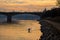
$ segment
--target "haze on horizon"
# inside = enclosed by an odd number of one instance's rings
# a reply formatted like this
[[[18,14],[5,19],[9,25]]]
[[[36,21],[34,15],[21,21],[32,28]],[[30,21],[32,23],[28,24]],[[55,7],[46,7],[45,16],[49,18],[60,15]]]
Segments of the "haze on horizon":
[[[16,11],[22,12],[26,12],[24,11],[29,12],[34,12],[32,11],[36,12],[41,11],[45,8],[50,9],[53,7],[57,7],[56,6],[57,1],[55,0],[0,0],[0,6],[1,4],[0,9],[0,11],[5,12],[14,11],[18,12]]]

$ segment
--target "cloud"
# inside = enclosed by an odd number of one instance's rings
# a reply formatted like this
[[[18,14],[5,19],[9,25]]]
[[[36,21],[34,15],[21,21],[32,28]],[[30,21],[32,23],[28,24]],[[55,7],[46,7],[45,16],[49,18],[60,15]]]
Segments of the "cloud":
[[[4,8],[0,8],[0,10],[7,10]]]
[[[33,1],[46,1],[44,0],[30,0]]]
[[[54,0],[29,0],[32,1],[56,1]]]
[[[0,0],[0,3],[5,3],[12,4],[16,4],[16,3],[20,4],[27,3],[25,1],[17,0],[1,0],[3,1]]]
[[[54,0],[5,0],[5,1],[4,0],[0,0],[0,4],[1,6],[0,6],[0,11],[13,11],[13,10],[17,10],[17,11],[40,11],[40,9],[42,9],[46,7],[40,8],[41,6],[55,6],[56,5],[56,2]],[[5,4],[6,3],[6,4]],[[1,5],[2,4],[2,5]],[[39,6],[39,7],[38,7]]]
[[[14,3],[21,4],[27,3],[25,2],[16,2]]]

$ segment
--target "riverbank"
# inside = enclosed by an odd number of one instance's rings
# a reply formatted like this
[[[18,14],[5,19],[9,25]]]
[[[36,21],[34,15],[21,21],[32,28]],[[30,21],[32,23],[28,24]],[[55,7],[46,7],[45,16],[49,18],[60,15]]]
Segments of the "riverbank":
[[[52,21],[49,21],[49,20],[40,20],[40,22],[42,26],[41,26],[41,31],[42,31],[43,35],[42,35],[40,40],[60,40],[60,31],[56,28],[57,26],[55,26],[55,23],[52,23]],[[54,25],[53,24],[54,24]],[[56,25],[57,25],[57,24]]]

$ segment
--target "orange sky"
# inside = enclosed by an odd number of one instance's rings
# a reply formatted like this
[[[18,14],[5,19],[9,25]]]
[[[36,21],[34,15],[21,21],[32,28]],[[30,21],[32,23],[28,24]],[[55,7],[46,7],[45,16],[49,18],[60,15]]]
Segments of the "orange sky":
[[[6,4],[10,4],[9,5],[13,4],[14,5],[19,5],[17,4],[22,5],[47,5],[45,4],[50,5],[55,5],[56,4],[56,0],[0,0],[0,4],[4,4],[2,5]]]
[[[44,6],[55,6],[56,5],[56,0],[0,0],[0,4],[1,6],[0,6],[0,11],[13,11],[14,10],[15,11],[15,10],[18,10],[18,11],[28,11],[29,8],[31,9],[29,11],[38,11],[38,9],[40,9],[40,8],[38,8],[38,5],[39,7],[43,6],[44,9]],[[32,10],[33,8],[34,10]],[[21,7],[21,6],[23,6]],[[23,8],[25,8],[23,9]],[[2,5],[1,5],[2,4]],[[20,8],[19,8],[20,7]]]

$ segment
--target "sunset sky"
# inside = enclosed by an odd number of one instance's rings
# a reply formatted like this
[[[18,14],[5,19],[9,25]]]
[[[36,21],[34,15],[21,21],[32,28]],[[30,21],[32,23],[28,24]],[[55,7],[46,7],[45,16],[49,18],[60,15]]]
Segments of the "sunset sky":
[[[19,12],[24,11],[22,12],[27,11],[27,12],[31,11],[33,12],[34,11],[40,11],[45,8],[50,9],[51,7],[55,7],[57,2],[56,0],[0,0],[0,11],[6,11],[4,12],[13,11],[21,11]]]

